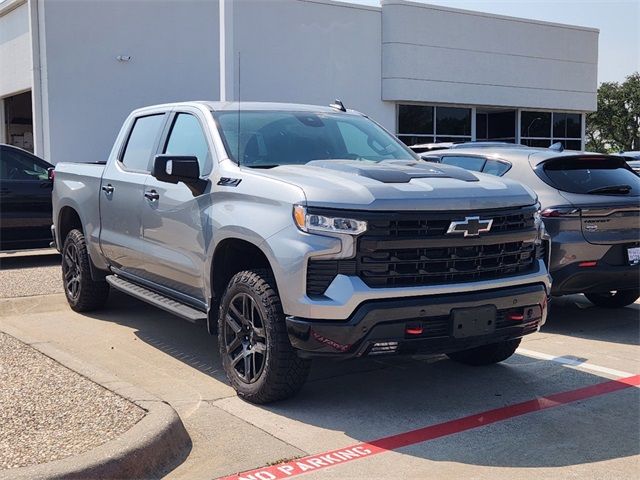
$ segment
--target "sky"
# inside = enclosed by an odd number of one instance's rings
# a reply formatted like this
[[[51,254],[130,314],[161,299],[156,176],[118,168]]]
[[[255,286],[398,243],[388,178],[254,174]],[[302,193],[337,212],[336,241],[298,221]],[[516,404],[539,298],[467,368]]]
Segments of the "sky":
[[[611,81],[623,82],[627,75],[640,70],[640,0],[536,0],[414,0],[419,2],[504,15],[591,27],[600,29],[599,43],[598,82]],[[345,0],[350,2],[371,5],[379,5],[379,0]]]

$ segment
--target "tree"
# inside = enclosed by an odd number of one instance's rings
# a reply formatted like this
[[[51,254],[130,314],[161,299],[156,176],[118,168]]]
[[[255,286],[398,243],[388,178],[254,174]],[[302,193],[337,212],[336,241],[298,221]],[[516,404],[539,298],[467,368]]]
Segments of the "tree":
[[[624,151],[640,150],[640,73],[636,72],[626,77],[624,83],[612,82],[605,82],[600,85],[597,94],[597,111],[587,115],[586,132],[587,150],[605,153]]]

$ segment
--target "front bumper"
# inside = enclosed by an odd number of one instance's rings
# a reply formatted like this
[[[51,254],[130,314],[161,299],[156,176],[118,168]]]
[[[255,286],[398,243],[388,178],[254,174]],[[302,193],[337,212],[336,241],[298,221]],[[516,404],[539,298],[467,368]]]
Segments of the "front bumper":
[[[474,293],[470,292],[399,299],[373,300],[361,304],[348,319],[343,321],[313,320],[291,316],[287,317],[286,322],[290,341],[301,357],[337,357],[344,358],[359,357],[376,353],[397,353],[408,354],[419,353],[432,354],[453,352],[488,344],[518,338],[537,331],[546,320],[547,312],[547,288],[542,282],[525,286],[502,288]],[[498,312],[495,331],[489,334],[462,338],[454,338],[451,314],[452,309],[486,306],[494,305]],[[520,311],[524,317],[520,321],[508,319],[507,312]],[[419,335],[407,334],[407,328],[421,327],[423,333]],[[385,348],[390,345],[396,348]]]
[[[56,232],[55,225],[51,225],[50,229],[51,229],[52,240],[49,245],[51,248],[55,248],[56,250],[61,251],[59,245],[58,247]]]

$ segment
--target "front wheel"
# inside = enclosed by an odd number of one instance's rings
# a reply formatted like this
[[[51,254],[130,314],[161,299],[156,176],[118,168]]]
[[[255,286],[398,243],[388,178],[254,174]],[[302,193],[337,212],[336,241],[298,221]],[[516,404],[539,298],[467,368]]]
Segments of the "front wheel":
[[[468,365],[477,366],[488,365],[501,362],[507,359],[513,355],[521,343],[521,338],[495,343],[475,348],[447,354],[450,359]]]
[[[608,308],[621,308],[633,304],[640,296],[640,291],[636,288],[631,290],[621,290],[602,293],[585,293],[585,297],[590,301],[597,306]]]
[[[299,358],[290,343],[288,337],[280,300],[275,288],[275,281],[268,270],[241,271],[232,278],[222,298],[218,318],[218,339],[223,368],[231,384],[241,398],[253,403],[262,404],[290,397],[296,394],[305,382],[309,371],[310,361]]]
[[[91,276],[90,261],[84,236],[81,231],[74,229],[69,232],[64,242],[62,253],[62,272],[65,295],[70,306],[74,311],[83,312],[99,309],[105,305],[109,292],[109,285],[103,281],[94,281]]]

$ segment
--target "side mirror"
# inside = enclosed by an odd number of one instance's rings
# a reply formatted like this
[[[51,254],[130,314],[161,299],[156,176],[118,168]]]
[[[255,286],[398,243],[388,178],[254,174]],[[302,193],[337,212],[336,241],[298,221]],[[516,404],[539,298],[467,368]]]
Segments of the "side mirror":
[[[152,176],[160,181],[175,184],[182,182],[188,185],[192,185],[200,182],[200,174],[199,165],[197,157],[193,156],[157,155],[154,160]]]

